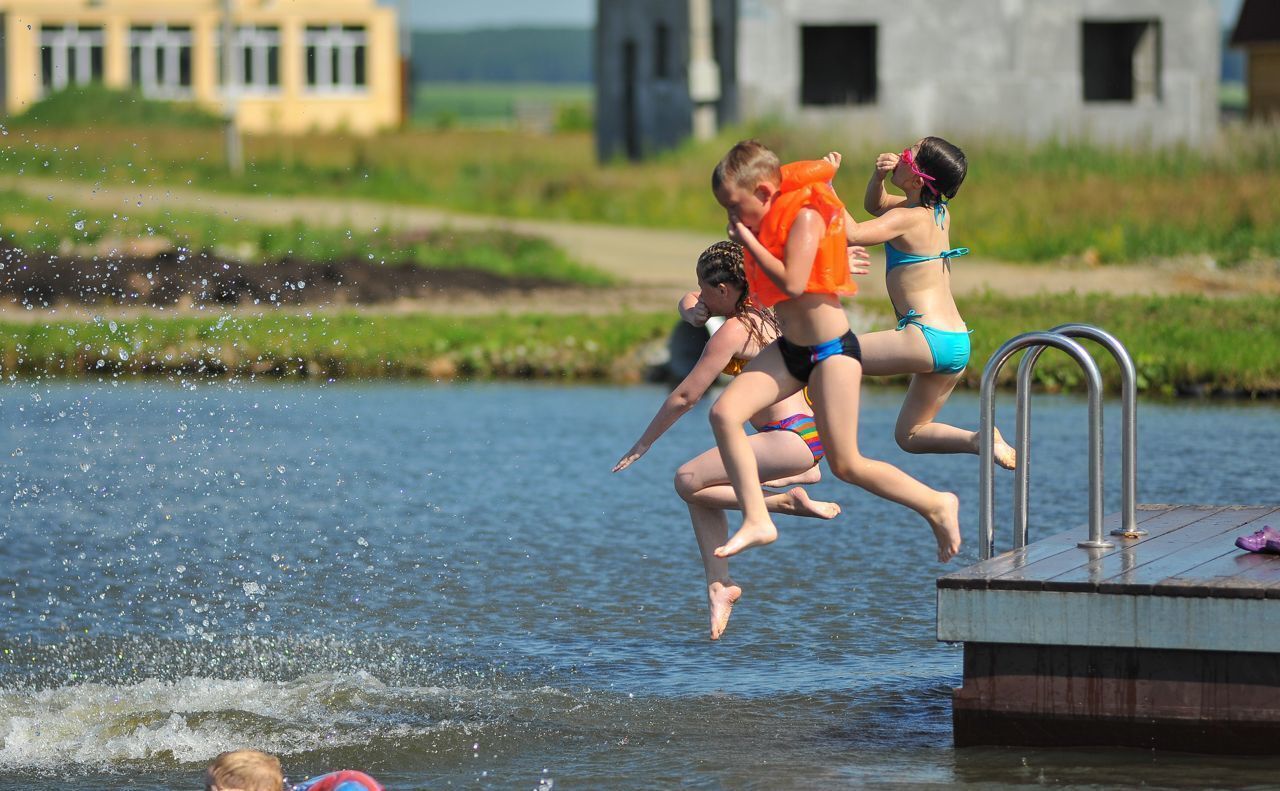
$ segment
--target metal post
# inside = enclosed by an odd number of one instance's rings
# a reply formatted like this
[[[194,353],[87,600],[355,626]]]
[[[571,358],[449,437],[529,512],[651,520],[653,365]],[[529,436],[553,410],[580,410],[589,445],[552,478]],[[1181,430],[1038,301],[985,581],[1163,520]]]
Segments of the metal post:
[[[1072,323],[1057,326],[1048,331],[1074,338],[1086,338],[1100,344],[1112,354],[1120,369],[1122,396],[1122,526],[1112,531],[1112,535],[1133,538],[1148,534],[1136,524],[1136,452],[1137,430],[1136,403],[1136,370],[1129,352],[1113,335],[1095,326]],[[1020,362],[1017,378],[1016,455],[1014,502],[1014,525],[1016,546],[1025,545],[1028,528],[1030,397],[1032,371],[1044,347],[1028,350]]]
[[[715,136],[717,124],[716,103],[720,98],[720,77],[719,66],[715,60],[712,37],[713,13],[710,0],[690,0],[688,4],[689,16],[689,48],[688,87],[690,99],[693,105],[692,129],[695,140],[706,140]]]
[[[1114,546],[1102,537],[1102,393],[1101,376],[1095,362],[1079,343],[1063,335],[1049,332],[1033,332],[1017,336],[1003,344],[988,360],[981,379],[979,440],[980,446],[980,555],[983,560],[990,558],[994,551],[994,479],[995,385],[999,372],[1014,353],[1026,348],[1050,346],[1064,351],[1079,364],[1086,376],[1089,396],[1089,540],[1078,544],[1082,548],[1108,548]]]
[[[232,175],[239,176],[243,174],[244,167],[241,136],[239,131],[237,114],[238,82],[235,75],[232,6],[233,0],[223,0],[221,32],[222,42],[222,67],[224,111],[226,117],[225,138],[225,156],[228,167]]]

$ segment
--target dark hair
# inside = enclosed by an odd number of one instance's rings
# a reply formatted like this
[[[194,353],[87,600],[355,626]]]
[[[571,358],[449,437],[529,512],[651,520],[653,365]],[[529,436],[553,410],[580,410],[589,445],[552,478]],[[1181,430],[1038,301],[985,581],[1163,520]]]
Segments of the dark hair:
[[[745,274],[743,249],[740,244],[730,241],[721,241],[712,245],[701,253],[696,263],[696,272],[699,280],[711,286],[726,284],[736,287],[740,290],[733,317],[738,318],[747,326],[749,338],[754,340],[762,347],[773,340],[764,338],[764,326],[772,328],[775,336],[780,334],[780,327],[772,311],[755,306],[750,299],[748,282]]]
[[[935,192],[927,187],[921,190],[921,205],[928,207],[935,205],[941,198],[951,199],[955,196],[964,180],[967,173],[967,158],[961,149],[939,137],[925,137],[920,142],[914,158],[920,169],[935,180],[925,183],[934,188]]]

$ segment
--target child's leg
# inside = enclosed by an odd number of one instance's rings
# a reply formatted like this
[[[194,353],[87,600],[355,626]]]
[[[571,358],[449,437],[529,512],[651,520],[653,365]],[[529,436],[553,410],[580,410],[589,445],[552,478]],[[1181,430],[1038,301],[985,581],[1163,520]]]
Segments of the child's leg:
[[[678,494],[689,504],[722,510],[738,510],[739,502],[733,489],[728,483],[729,479],[718,448],[712,448],[681,466],[676,473],[674,484]],[[761,478],[780,479],[798,477],[799,472],[814,468],[812,453],[807,444],[799,435],[789,431],[770,431],[748,436]],[[838,504],[811,500],[803,488],[796,486],[785,492],[763,492],[768,512],[826,519],[834,518],[840,511]]]
[[[922,331],[913,324],[901,330],[886,330],[859,336],[864,374],[874,376],[914,374],[895,429],[895,437],[903,450],[913,453],[978,453],[978,433],[932,421],[959,381],[959,374],[932,374],[933,357]],[[1007,444],[997,430],[995,460],[1003,467],[1014,468],[1016,460],[1014,449]]]
[[[821,480],[821,470],[819,465],[815,463],[812,467],[801,473],[776,479],[770,479],[762,481],[762,486],[776,489],[799,485],[807,485],[817,483]]]
[[[902,449],[911,453],[979,453],[979,436],[977,431],[970,431],[933,420],[952,392],[960,378],[959,374],[924,373],[913,376],[895,428],[895,438]],[[997,428],[995,438],[995,460],[1002,467],[1013,469],[1016,465],[1016,454],[1014,449],[1006,443]]]
[[[827,461],[834,474],[877,495],[913,509],[929,522],[938,544],[938,559],[945,563],[958,552],[961,544],[958,514],[958,500],[954,494],[936,492],[890,464],[862,456],[857,446],[857,437],[861,366],[857,360],[846,356],[835,356],[819,362],[809,383],[819,433],[827,451]]]
[[[734,603],[741,597],[742,591],[730,577],[727,559],[715,557],[714,549],[722,544],[728,537],[728,525],[724,510],[689,503],[688,509],[706,574],[708,603],[710,614],[710,639],[717,640],[727,626]]]
[[[803,385],[788,373],[776,342],[766,347],[724,391],[710,411],[710,421],[729,478],[743,513],[742,525],[729,542],[715,551],[718,556],[726,557],[749,547],[770,543],[776,539],[777,531],[769,516],[763,494],[756,460],[743,425],[753,415],[767,406],[800,390]]]
[[[725,509],[737,509],[739,504],[732,488],[727,485],[728,477],[718,449],[712,448],[681,466],[675,475],[675,489],[687,503],[705,571],[710,618],[710,637],[716,641],[727,626],[734,604],[743,593],[729,575],[728,560],[715,555],[714,550],[727,542],[728,530]],[[813,466],[812,454],[804,440],[791,432],[768,432],[748,437],[762,474],[766,476],[791,476],[806,465]],[[838,504],[810,500],[806,492],[798,486],[785,493],[769,492],[764,501],[771,512],[831,519],[840,513]]]

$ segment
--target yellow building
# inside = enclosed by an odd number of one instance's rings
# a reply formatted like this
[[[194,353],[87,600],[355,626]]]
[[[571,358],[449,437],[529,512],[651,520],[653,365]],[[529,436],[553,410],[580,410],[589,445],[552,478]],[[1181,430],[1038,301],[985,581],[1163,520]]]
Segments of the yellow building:
[[[223,80],[221,41],[225,0],[0,0],[0,102],[7,113],[16,113],[46,95],[68,86],[99,82],[111,87],[134,87],[150,98],[192,100],[214,111],[223,111],[229,99],[244,131],[296,133],[338,129],[367,134],[401,122],[401,75],[395,12],[370,0],[230,0],[232,29],[230,82]]]

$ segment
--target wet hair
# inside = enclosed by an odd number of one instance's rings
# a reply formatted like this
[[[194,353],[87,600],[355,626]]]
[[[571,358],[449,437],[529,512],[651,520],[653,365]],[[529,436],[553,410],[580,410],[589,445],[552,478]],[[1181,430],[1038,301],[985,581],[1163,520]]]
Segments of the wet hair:
[[[221,753],[206,770],[206,789],[216,784],[219,788],[238,789],[245,791],[283,791],[283,775],[280,762],[276,757],[259,751],[246,749]]]
[[[930,136],[922,139],[914,156],[915,161],[920,169],[935,180],[930,184],[936,191],[926,188],[922,189],[920,198],[922,206],[933,207],[941,198],[950,199],[956,195],[967,173],[967,158],[961,149],[942,138]]]
[[[780,160],[775,153],[757,140],[752,139],[739,142],[722,158],[713,171],[711,183],[713,192],[719,193],[722,187],[727,184],[746,189],[754,189],[757,184],[764,182],[779,185],[782,180]]]
[[[763,347],[774,339],[765,337],[765,327],[770,328],[774,337],[780,334],[780,327],[773,311],[755,306],[750,299],[749,286],[744,269],[744,253],[741,245],[731,241],[719,241],[702,252],[697,260],[696,271],[699,281],[711,286],[725,284],[739,289],[739,295],[732,317],[742,320],[748,331],[749,337]]]

